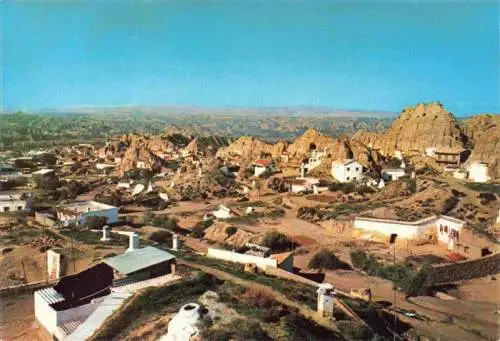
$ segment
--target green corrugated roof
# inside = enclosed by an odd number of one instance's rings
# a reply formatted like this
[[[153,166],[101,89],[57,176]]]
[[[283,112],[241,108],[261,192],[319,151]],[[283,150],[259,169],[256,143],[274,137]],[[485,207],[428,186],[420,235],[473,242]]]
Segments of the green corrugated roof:
[[[176,258],[175,256],[165,251],[151,246],[146,247],[126,252],[120,255],[113,257],[104,259],[104,263],[115,269],[119,272],[126,275],[151,266]]]

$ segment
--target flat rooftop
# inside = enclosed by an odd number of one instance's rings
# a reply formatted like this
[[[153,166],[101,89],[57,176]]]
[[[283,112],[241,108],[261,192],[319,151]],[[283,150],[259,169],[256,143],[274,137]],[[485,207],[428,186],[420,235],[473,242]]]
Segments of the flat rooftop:
[[[91,200],[92,201],[88,201],[76,202],[59,206],[59,209],[68,210],[70,210],[77,213],[82,213],[116,208],[116,207],[95,201]]]

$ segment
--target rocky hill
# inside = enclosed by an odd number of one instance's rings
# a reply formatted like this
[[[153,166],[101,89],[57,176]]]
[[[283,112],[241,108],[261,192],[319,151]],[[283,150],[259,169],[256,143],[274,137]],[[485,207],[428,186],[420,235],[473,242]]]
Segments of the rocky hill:
[[[490,175],[495,178],[500,178],[500,115],[495,115],[486,114],[472,117],[464,122],[464,131],[468,139],[467,146],[473,149],[467,163],[478,161],[488,162],[490,170]]]
[[[329,151],[334,147],[335,143],[335,139],[329,136],[324,135],[320,133],[317,129],[308,129],[304,134],[296,139],[287,147],[287,151],[292,158],[301,158],[306,156],[311,149],[315,149],[319,151],[324,151],[325,149]]]
[[[366,167],[371,167],[382,159],[381,155],[377,152],[369,149],[366,145],[358,141],[349,139],[345,134],[338,139],[325,135],[315,129],[308,129],[304,134],[288,145],[284,142],[279,142],[275,144],[267,143],[252,137],[244,137],[240,138],[225,148],[221,148],[216,155],[224,159],[237,159],[241,164],[246,164],[264,156],[271,157],[276,157],[286,152],[289,156],[290,160],[301,161],[308,156],[309,152],[314,149],[322,152],[326,150],[327,156],[327,161],[355,158]]]
[[[464,148],[466,137],[462,130],[460,125],[453,115],[443,107],[440,103],[434,102],[435,103],[420,104],[404,109],[399,116],[385,132],[381,134],[376,134],[368,132],[359,132],[354,135],[353,139],[380,151],[384,155],[393,155],[394,150],[400,150],[404,152],[417,151],[424,152],[427,147],[434,147],[438,149],[459,149]]]
[[[218,150],[216,156],[225,159],[232,159],[237,158],[242,163],[246,163],[251,162],[265,155],[272,157],[276,157],[283,153],[286,149],[287,145],[285,142],[279,142],[275,144],[271,144],[250,136],[245,136],[239,138],[228,146]]]

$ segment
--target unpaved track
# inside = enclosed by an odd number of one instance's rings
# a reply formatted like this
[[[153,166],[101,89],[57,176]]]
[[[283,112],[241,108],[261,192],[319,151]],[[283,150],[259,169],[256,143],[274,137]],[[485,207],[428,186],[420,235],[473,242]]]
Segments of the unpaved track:
[[[212,275],[222,280],[227,280],[248,288],[258,289],[264,292],[277,301],[285,305],[296,309],[304,316],[314,321],[324,327],[333,331],[338,332],[337,326],[333,323],[319,316],[317,312],[303,305],[289,299],[281,293],[265,285],[236,277],[226,272],[203,265],[195,263],[179,258],[177,258],[177,263],[185,265],[199,270]]]

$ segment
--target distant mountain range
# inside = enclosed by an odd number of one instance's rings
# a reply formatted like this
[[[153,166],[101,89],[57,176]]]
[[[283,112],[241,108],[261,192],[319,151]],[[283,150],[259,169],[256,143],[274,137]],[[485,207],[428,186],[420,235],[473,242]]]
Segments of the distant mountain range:
[[[34,113],[47,115],[72,114],[87,114],[104,115],[111,114],[115,115],[119,114],[138,115],[159,115],[163,116],[182,115],[193,115],[244,116],[295,116],[299,117],[306,116],[351,117],[365,117],[388,118],[394,118],[398,114],[393,112],[341,109],[323,106],[310,106],[304,105],[300,106],[280,107],[210,107],[165,105],[163,106],[90,106],[59,108],[43,108],[37,111],[29,111]]]

